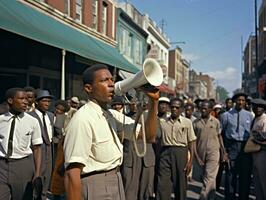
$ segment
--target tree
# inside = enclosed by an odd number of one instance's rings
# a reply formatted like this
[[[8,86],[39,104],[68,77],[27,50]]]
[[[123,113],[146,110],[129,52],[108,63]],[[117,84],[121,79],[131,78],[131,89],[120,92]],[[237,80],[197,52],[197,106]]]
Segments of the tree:
[[[222,86],[220,86],[218,85],[216,89],[217,96],[219,97],[219,100],[224,102],[226,98],[230,97],[229,96],[229,92]]]

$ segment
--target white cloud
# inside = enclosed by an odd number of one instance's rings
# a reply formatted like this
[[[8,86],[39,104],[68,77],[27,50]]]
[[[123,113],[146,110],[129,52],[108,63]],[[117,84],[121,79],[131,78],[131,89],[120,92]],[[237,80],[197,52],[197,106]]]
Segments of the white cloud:
[[[198,55],[191,53],[192,54],[187,53],[189,54],[183,54],[183,57],[188,61],[192,62],[193,64],[193,61],[198,60],[200,57]]]
[[[220,70],[207,72],[206,73],[215,79],[215,83],[219,85],[224,87],[229,93],[231,93],[236,89],[240,88],[241,86],[241,74],[240,70],[234,67],[223,67],[224,70]]]

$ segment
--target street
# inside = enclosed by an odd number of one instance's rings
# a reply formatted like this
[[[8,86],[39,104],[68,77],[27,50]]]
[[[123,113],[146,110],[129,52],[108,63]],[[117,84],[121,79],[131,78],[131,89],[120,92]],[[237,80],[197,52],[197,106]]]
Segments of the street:
[[[199,199],[199,195],[201,190],[202,185],[203,184],[197,181],[193,180],[192,182],[189,182],[189,185],[187,194],[188,200],[194,200]],[[224,198],[224,187],[221,187],[220,191],[218,192],[216,192],[216,200],[223,200]],[[256,199],[254,195],[253,187],[251,187],[251,191],[250,200],[252,200]]]

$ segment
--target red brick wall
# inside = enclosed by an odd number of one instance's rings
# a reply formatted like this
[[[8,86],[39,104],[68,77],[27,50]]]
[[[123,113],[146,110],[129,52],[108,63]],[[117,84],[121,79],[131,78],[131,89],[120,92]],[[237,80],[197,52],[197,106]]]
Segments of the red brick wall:
[[[74,0],[70,0],[70,17],[74,19],[76,18],[76,1]]]
[[[175,50],[171,50],[173,51],[169,51],[169,57],[168,72],[168,76],[171,78],[175,79],[175,63],[176,57]]]
[[[65,7],[64,9],[65,5],[64,0],[46,0],[46,3],[52,7],[62,12],[63,14],[65,11]]]
[[[83,12],[82,10],[83,14],[82,12],[83,18],[83,24],[84,24],[89,27],[92,27],[92,0],[83,0]]]
[[[114,25],[114,35],[113,39],[116,40],[117,38],[116,39],[117,25],[117,18],[118,16],[116,8],[114,11],[115,13],[115,15],[114,20],[115,18]]]
[[[98,0],[98,30],[97,31],[101,33],[102,31],[102,13],[103,1],[102,0]]]
[[[111,38],[112,38],[112,31],[113,19],[112,14],[113,16],[113,7],[111,3],[106,1],[105,1],[107,4],[107,36]]]

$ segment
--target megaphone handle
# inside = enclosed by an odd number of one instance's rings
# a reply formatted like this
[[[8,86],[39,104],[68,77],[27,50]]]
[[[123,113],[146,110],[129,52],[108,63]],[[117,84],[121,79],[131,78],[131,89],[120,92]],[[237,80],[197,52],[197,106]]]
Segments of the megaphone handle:
[[[139,157],[144,157],[146,153],[146,139],[145,128],[144,117],[143,112],[138,116],[137,116],[133,130],[134,135],[133,136],[133,140],[134,148],[136,152],[136,155]],[[141,117],[142,134],[143,148],[143,152],[140,153],[138,147],[137,148],[136,133],[136,129],[138,122]]]

